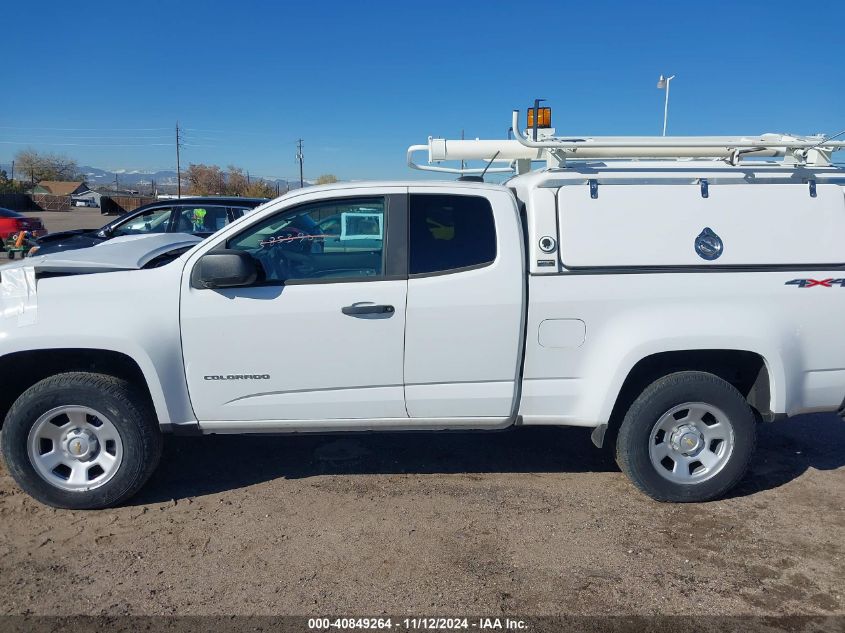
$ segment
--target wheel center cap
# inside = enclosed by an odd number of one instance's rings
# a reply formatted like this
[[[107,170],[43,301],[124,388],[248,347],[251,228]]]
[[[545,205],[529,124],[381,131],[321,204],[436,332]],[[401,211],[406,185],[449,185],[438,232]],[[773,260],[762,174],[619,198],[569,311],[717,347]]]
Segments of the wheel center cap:
[[[85,460],[92,456],[96,451],[98,446],[96,438],[92,434],[79,430],[73,430],[68,435],[64,446],[67,453],[72,457],[78,460]]]
[[[689,425],[684,425],[676,429],[672,436],[670,442],[673,449],[687,455],[694,455],[701,450],[704,444],[704,440],[702,435],[696,428]]]

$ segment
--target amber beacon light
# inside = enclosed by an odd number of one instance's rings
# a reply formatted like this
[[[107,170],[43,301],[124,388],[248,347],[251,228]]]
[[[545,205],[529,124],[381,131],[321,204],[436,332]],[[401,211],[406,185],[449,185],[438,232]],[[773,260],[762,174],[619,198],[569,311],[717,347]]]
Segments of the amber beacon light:
[[[552,128],[551,119],[551,107],[540,107],[536,108],[527,108],[527,123],[526,127],[529,129],[533,129],[535,127],[534,123],[535,111],[538,113],[537,118],[537,123],[536,127],[541,129],[546,128]]]

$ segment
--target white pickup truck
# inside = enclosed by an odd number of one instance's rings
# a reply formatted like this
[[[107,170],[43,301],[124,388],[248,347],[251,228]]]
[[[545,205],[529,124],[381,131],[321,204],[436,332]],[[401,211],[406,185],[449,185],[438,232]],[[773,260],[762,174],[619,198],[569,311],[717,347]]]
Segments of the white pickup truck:
[[[845,173],[826,161],[838,144],[786,137],[695,139],[561,139],[518,131],[516,141],[431,141],[410,150],[409,160],[414,167],[445,171],[439,160],[487,159],[492,172],[511,168],[518,174],[500,185],[471,182],[356,182],[299,189],[270,202],[198,244],[156,237],[152,253],[117,264],[98,260],[98,246],[76,256],[32,258],[0,270],[0,403],[3,451],[9,471],[23,489],[44,503],[64,508],[100,508],[121,502],[141,488],[158,462],[163,433],[279,433],[378,430],[500,429],[514,425],[568,425],[592,428],[594,443],[612,445],[621,468],[639,489],[659,501],[699,501],[717,498],[741,480],[753,453],[757,422],[806,412],[838,410],[845,396],[845,342],[838,325],[845,310]],[[424,147],[432,162],[416,166],[410,155]]]

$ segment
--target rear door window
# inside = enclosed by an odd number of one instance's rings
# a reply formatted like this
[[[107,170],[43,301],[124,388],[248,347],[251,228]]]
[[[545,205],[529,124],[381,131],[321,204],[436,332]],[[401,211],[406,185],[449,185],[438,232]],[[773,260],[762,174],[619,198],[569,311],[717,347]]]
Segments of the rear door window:
[[[490,202],[485,198],[477,196],[430,194],[411,194],[410,199],[409,232],[409,274],[418,275],[455,271],[487,265],[495,260],[497,250],[494,218]]]
[[[248,213],[254,210],[254,207],[230,207],[230,221],[233,221],[242,217]]]
[[[229,218],[226,206],[201,204],[197,205],[179,207],[176,216],[173,229],[174,232],[197,234],[211,234],[223,228],[229,222]]]

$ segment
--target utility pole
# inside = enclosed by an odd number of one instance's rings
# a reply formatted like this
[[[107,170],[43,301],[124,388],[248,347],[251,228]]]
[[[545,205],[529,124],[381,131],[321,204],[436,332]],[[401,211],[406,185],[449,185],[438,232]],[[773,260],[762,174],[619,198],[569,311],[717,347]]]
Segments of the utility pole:
[[[16,161],[12,160],[11,167],[11,179],[12,183],[14,183],[15,167],[15,162]]]
[[[180,134],[180,130],[179,125],[177,120],[176,127],[176,149],[177,171],[177,194],[178,198],[181,198],[181,176],[180,153],[181,139]]]
[[[297,159],[299,161],[300,177],[300,187],[302,188],[304,187],[303,168],[303,161],[304,157],[303,153],[302,148],[303,139],[299,138],[297,142],[298,146]]]
[[[118,175],[119,174],[115,173],[115,192],[119,192],[119,186]]]

